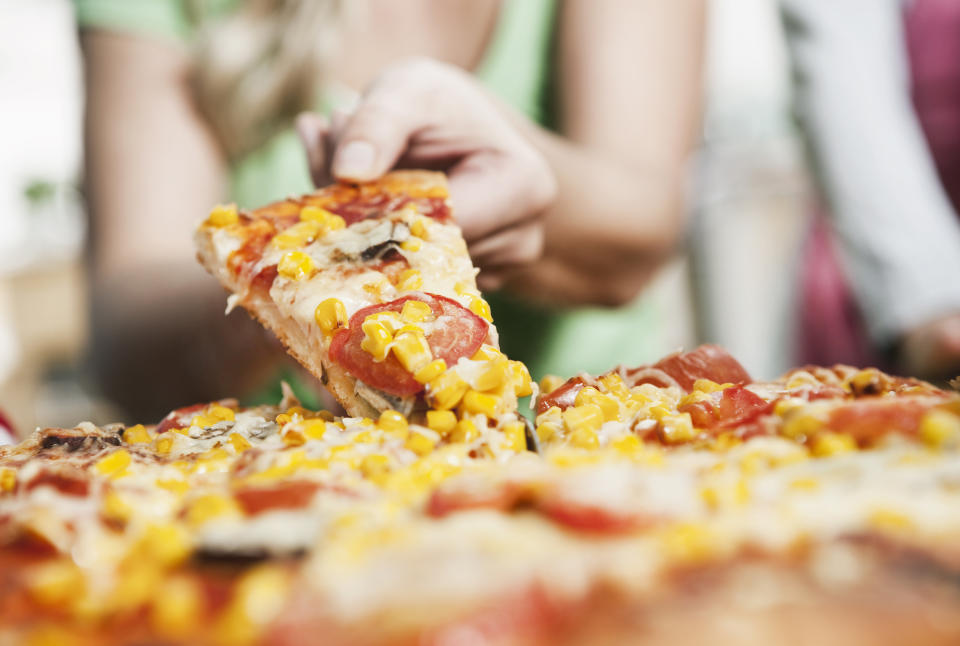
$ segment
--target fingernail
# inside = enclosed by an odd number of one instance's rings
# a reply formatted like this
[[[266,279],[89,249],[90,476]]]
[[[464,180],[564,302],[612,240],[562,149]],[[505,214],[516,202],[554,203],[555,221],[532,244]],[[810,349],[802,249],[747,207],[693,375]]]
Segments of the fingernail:
[[[368,142],[361,140],[356,140],[348,143],[336,153],[333,171],[335,175],[350,178],[364,178],[372,172],[376,154],[375,148]]]

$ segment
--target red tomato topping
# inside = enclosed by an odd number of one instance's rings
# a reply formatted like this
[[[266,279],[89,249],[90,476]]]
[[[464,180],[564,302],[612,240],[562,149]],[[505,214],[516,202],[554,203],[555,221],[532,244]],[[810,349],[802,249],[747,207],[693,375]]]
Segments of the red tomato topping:
[[[406,296],[387,303],[373,305],[360,309],[350,318],[348,327],[337,332],[331,342],[329,352],[331,359],[346,370],[349,374],[370,386],[391,394],[402,396],[413,395],[423,390],[424,386],[418,382],[406,371],[393,354],[389,354],[384,361],[378,362],[360,346],[365,334],[360,327],[368,315],[388,311],[400,313],[405,302],[409,300],[420,300],[430,305],[435,321],[430,332],[425,336],[435,358],[442,358],[450,368],[462,357],[472,356],[482,345],[488,331],[487,322],[452,299],[433,294]]]
[[[723,348],[715,345],[702,345],[689,352],[671,355],[653,364],[652,368],[664,372],[676,381],[683,390],[690,392],[697,379],[708,379],[720,384],[729,383],[740,385],[751,382],[751,377],[739,362]],[[669,386],[653,377],[638,376],[631,384],[632,386],[649,383],[659,386]],[[628,378],[644,371],[645,366],[627,371]]]
[[[155,431],[158,434],[174,428],[178,428],[184,425],[182,418],[193,413],[197,413],[203,409],[208,404],[200,403],[177,409],[171,412],[156,426]]]
[[[289,481],[266,487],[253,487],[241,489],[233,494],[247,515],[255,515],[267,511],[277,509],[301,509],[309,505],[315,494],[320,487],[318,483],[303,481]]]
[[[869,446],[890,433],[901,433],[905,435],[917,435],[921,419],[925,413],[943,401],[930,398],[900,398],[894,399],[864,398],[859,400],[846,403],[832,410],[826,426],[833,431],[852,435],[860,446]]]
[[[412,198],[403,195],[383,193],[366,194],[347,201],[330,203],[323,206],[327,210],[343,217],[348,226],[360,221],[375,217],[381,217],[388,213],[396,211],[411,202],[417,205],[419,212],[426,216],[442,221],[449,220],[451,216],[449,206],[446,199],[437,197],[425,198]]]
[[[89,493],[89,479],[79,470],[56,468],[48,468],[40,471],[24,486],[25,490],[29,491],[42,486],[50,486],[65,495],[84,497]]]
[[[540,397],[538,401],[536,410],[538,415],[544,412],[555,406],[564,409],[574,405],[576,397],[579,392],[583,387],[584,383],[582,379],[578,377],[573,377],[556,389]]]
[[[772,409],[774,403],[768,402],[749,390],[741,386],[733,386],[722,391],[711,393],[709,399],[685,405],[678,408],[679,412],[686,412],[690,413],[694,426],[701,429],[712,430],[730,429],[743,426],[754,421],[759,417],[769,413]]]
[[[576,502],[559,498],[547,498],[538,505],[539,511],[555,522],[566,527],[577,531],[607,534],[612,534],[631,531],[653,525],[657,519],[631,511],[615,510]]]
[[[489,483],[485,482],[469,483],[454,481],[453,485],[443,486],[434,491],[427,504],[426,510],[428,515],[439,518],[455,512],[477,509],[488,509],[500,511],[508,511],[514,508],[526,495],[522,488],[512,483]],[[471,483],[478,486],[469,486]]]

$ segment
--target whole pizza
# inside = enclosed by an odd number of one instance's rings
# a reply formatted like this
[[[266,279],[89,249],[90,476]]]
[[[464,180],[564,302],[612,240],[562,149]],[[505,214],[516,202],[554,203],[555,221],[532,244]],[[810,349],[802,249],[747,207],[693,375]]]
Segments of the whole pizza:
[[[0,447],[0,644],[73,645],[156,644],[373,645],[708,644],[929,645],[960,644],[960,395],[922,381],[846,366],[800,368],[769,382],[755,382],[736,360],[716,345],[667,356],[656,363],[533,383],[525,367],[499,352],[497,333],[448,201],[442,175],[408,170],[365,185],[339,185],[252,211],[217,206],[196,232],[200,261],[231,293],[230,302],[255,314],[333,392],[347,414],[308,410],[288,391],[276,406],[242,407],[230,399],[178,408],[156,424],[41,429],[16,446]]]

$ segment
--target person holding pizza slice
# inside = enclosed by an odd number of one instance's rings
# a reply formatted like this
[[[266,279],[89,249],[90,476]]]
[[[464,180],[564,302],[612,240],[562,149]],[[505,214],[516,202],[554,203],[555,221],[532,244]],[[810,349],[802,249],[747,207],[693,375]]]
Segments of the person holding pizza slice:
[[[136,413],[150,415],[176,401],[203,399],[250,389],[276,369],[278,352],[263,340],[257,327],[222,321],[221,299],[193,265],[189,231],[210,204],[230,198],[244,208],[310,189],[304,149],[314,181],[375,179],[394,167],[440,169],[448,173],[452,199],[484,288],[505,293],[492,302],[507,354],[529,362],[534,373],[601,370],[616,362],[639,363],[653,357],[643,335],[663,322],[638,294],[681,238],[686,161],[698,135],[705,2],[543,0],[368,2],[265,0],[204,2],[200,0],[75,0],[88,84],[86,184],[93,218],[94,360],[107,392]]]

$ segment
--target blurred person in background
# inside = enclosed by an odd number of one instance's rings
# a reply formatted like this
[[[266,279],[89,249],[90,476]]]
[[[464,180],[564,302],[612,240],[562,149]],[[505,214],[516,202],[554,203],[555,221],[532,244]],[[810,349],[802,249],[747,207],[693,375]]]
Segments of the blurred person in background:
[[[803,124],[828,205],[829,230],[822,220],[815,225],[807,244],[802,288],[803,360],[814,363],[892,363],[896,370],[938,380],[960,372],[960,5],[956,0],[780,0],[794,67],[797,112]]]
[[[511,293],[491,302],[506,352],[529,363],[534,374],[596,370],[652,358],[644,332],[664,323],[637,295],[663,261],[675,250],[681,233],[686,162],[699,133],[703,0],[566,0],[408,0],[250,0],[246,2],[187,0],[75,0],[84,56],[88,96],[86,187],[93,222],[94,362],[104,390],[135,416],[156,416],[177,404],[251,392],[277,371],[282,355],[250,320],[224,319],[222,291],[193,262],[191,230],[211,205],[229,199],[247,208],[311,189],[304,146],[316,181],[373,179],[399,162],[447,170],[450,176],[452,199],[485,287]],[[319,111],[298,120],[302,146],[290,127],[302,110]]]

